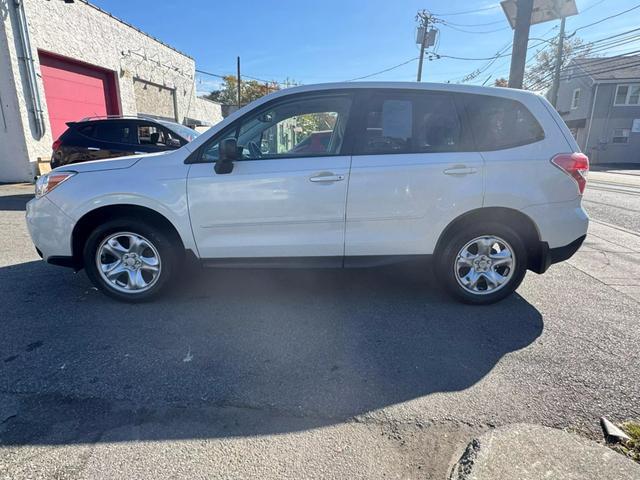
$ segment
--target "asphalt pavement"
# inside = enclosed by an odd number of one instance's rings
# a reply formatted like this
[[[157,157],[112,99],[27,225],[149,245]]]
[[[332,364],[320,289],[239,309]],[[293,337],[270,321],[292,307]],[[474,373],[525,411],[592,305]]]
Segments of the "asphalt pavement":
[[[594,220],[584,249],[568,262],[554,266],[544,275],[529,273],[516,294],[495,306],[479,307],[460,305],[442,294],[419,266],[349,270],[192,270],[158,302],[131,306],[108,299],[92,287],[84,274],[45,264],[36,256],[24,225],[24,207],[33,186],[0,186],[0,478],[444,478],[471,438],[519,422],[566,429],[588,439],[601,439],[598,417],[640,420],[639,341],[640,178],[632,174],[595,172],[584,202]]]

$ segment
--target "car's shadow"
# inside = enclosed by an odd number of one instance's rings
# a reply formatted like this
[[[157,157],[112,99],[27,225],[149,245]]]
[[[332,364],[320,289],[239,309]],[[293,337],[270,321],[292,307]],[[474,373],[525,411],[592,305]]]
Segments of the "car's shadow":
[[[35,196],[31,193],[27,194],[22,194],[4,195],[0,196],[0,211],[24,211],[26,203]]]
[[[0,288],[3,314],[0,323],[0,397],[7,419],[0,418],[0,444],[65,444],[78,442],[255,435],[298,430],[336,423],[388,406],[440,392],[462,391],[484,378],[505,354],[528,346],[543,332],[541,313],[517,295],[490,307],[457,305],[427,283],[416,269],[380,268],[365,270],[212,270],[188,274],[169,293],[154,303],[130,305],[110,300],[91,287],[85,276],[36,261],[0,268]]]

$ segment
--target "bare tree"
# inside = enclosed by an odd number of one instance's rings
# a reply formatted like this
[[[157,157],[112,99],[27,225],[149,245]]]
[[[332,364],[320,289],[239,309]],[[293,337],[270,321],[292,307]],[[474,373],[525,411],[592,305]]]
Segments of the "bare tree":
[[[551,86],[553,79],[552,73],[556,64],[557,54],[557,48],[558,37],[551,41],[547,46],[536,53],[534,64],[527,68],[525,75],[525,83],[526,87],[537,91],[547,92]],[[591,56],[592,45],[577,37],[565,38],[562,57],[561,68],[565,67],[573,60],[579,58],[585,58]]]

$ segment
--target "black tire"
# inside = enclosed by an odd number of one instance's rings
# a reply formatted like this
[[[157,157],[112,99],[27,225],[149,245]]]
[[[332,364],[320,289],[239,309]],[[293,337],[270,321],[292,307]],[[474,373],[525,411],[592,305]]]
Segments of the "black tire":
[[[157,296],[169,282],[177,266],[177,253],[171,243],[169,235],[160,228],[136,218],[122,218],[107,222],[95,228],[85,242],[83,253],[84,267],[88,277],[95,286],[107,295],[118,300],[133,303],[148,301]],[[103,277],[99,269],[96,258],[97,250],[104,241],[111,236],[121,232],[131,233],[142,237],[150,243],[155,250],[159,258],[159,272],[156,278],[148,288],[138,292],[134,291],[124,292],[121,286],[113,285]]]
[[[483,225],[471,226],[456,231],[446,239],[436,255],[435,264],[435,271],[437,283],[456,299],[464,303],[479,305],[491,304],[501,300],[513,293],[521,283],[524,278],[528,264],[526,247],[520,236],[512,229],[507,226],[496,223],[488,223]],[[458,254],[467,243],[477,238],[486,236],[497,237],[507,242],[511,248],[515,266],[507,271],[504,267],[499,267],[504,275],[510,277],[504,284],[492,292],[484,293],[473,293],[469,291],[458,282],[456,270],[456,265]],[[485,292],[489,291],[489,284],[484,278]],[[457,271],[464,273],[464,269]]]

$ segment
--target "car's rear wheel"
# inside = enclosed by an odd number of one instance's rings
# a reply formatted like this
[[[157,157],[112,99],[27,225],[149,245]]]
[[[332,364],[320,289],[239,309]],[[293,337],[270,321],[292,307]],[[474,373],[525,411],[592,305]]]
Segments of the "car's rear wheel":
[[[465,228],[452,235],[438,254],[436,272],[446,290],[456,298],[466,303],[477,304],[489,304],[500,300],[511,294],[521,283],[526,272],[527,260],[527,251],[523,242],[517,233],[510,228],[499,224],[491,224],[483,226]]]
[[[136,302],[148,300],[160,293],[170,278],[175,266],[175,253],[166,234],[156,227],[134,219],[113,220],[98,227],[89,236],[84,247],[84,263],[87,274],[91,281],[107,295],[123,301]]]

